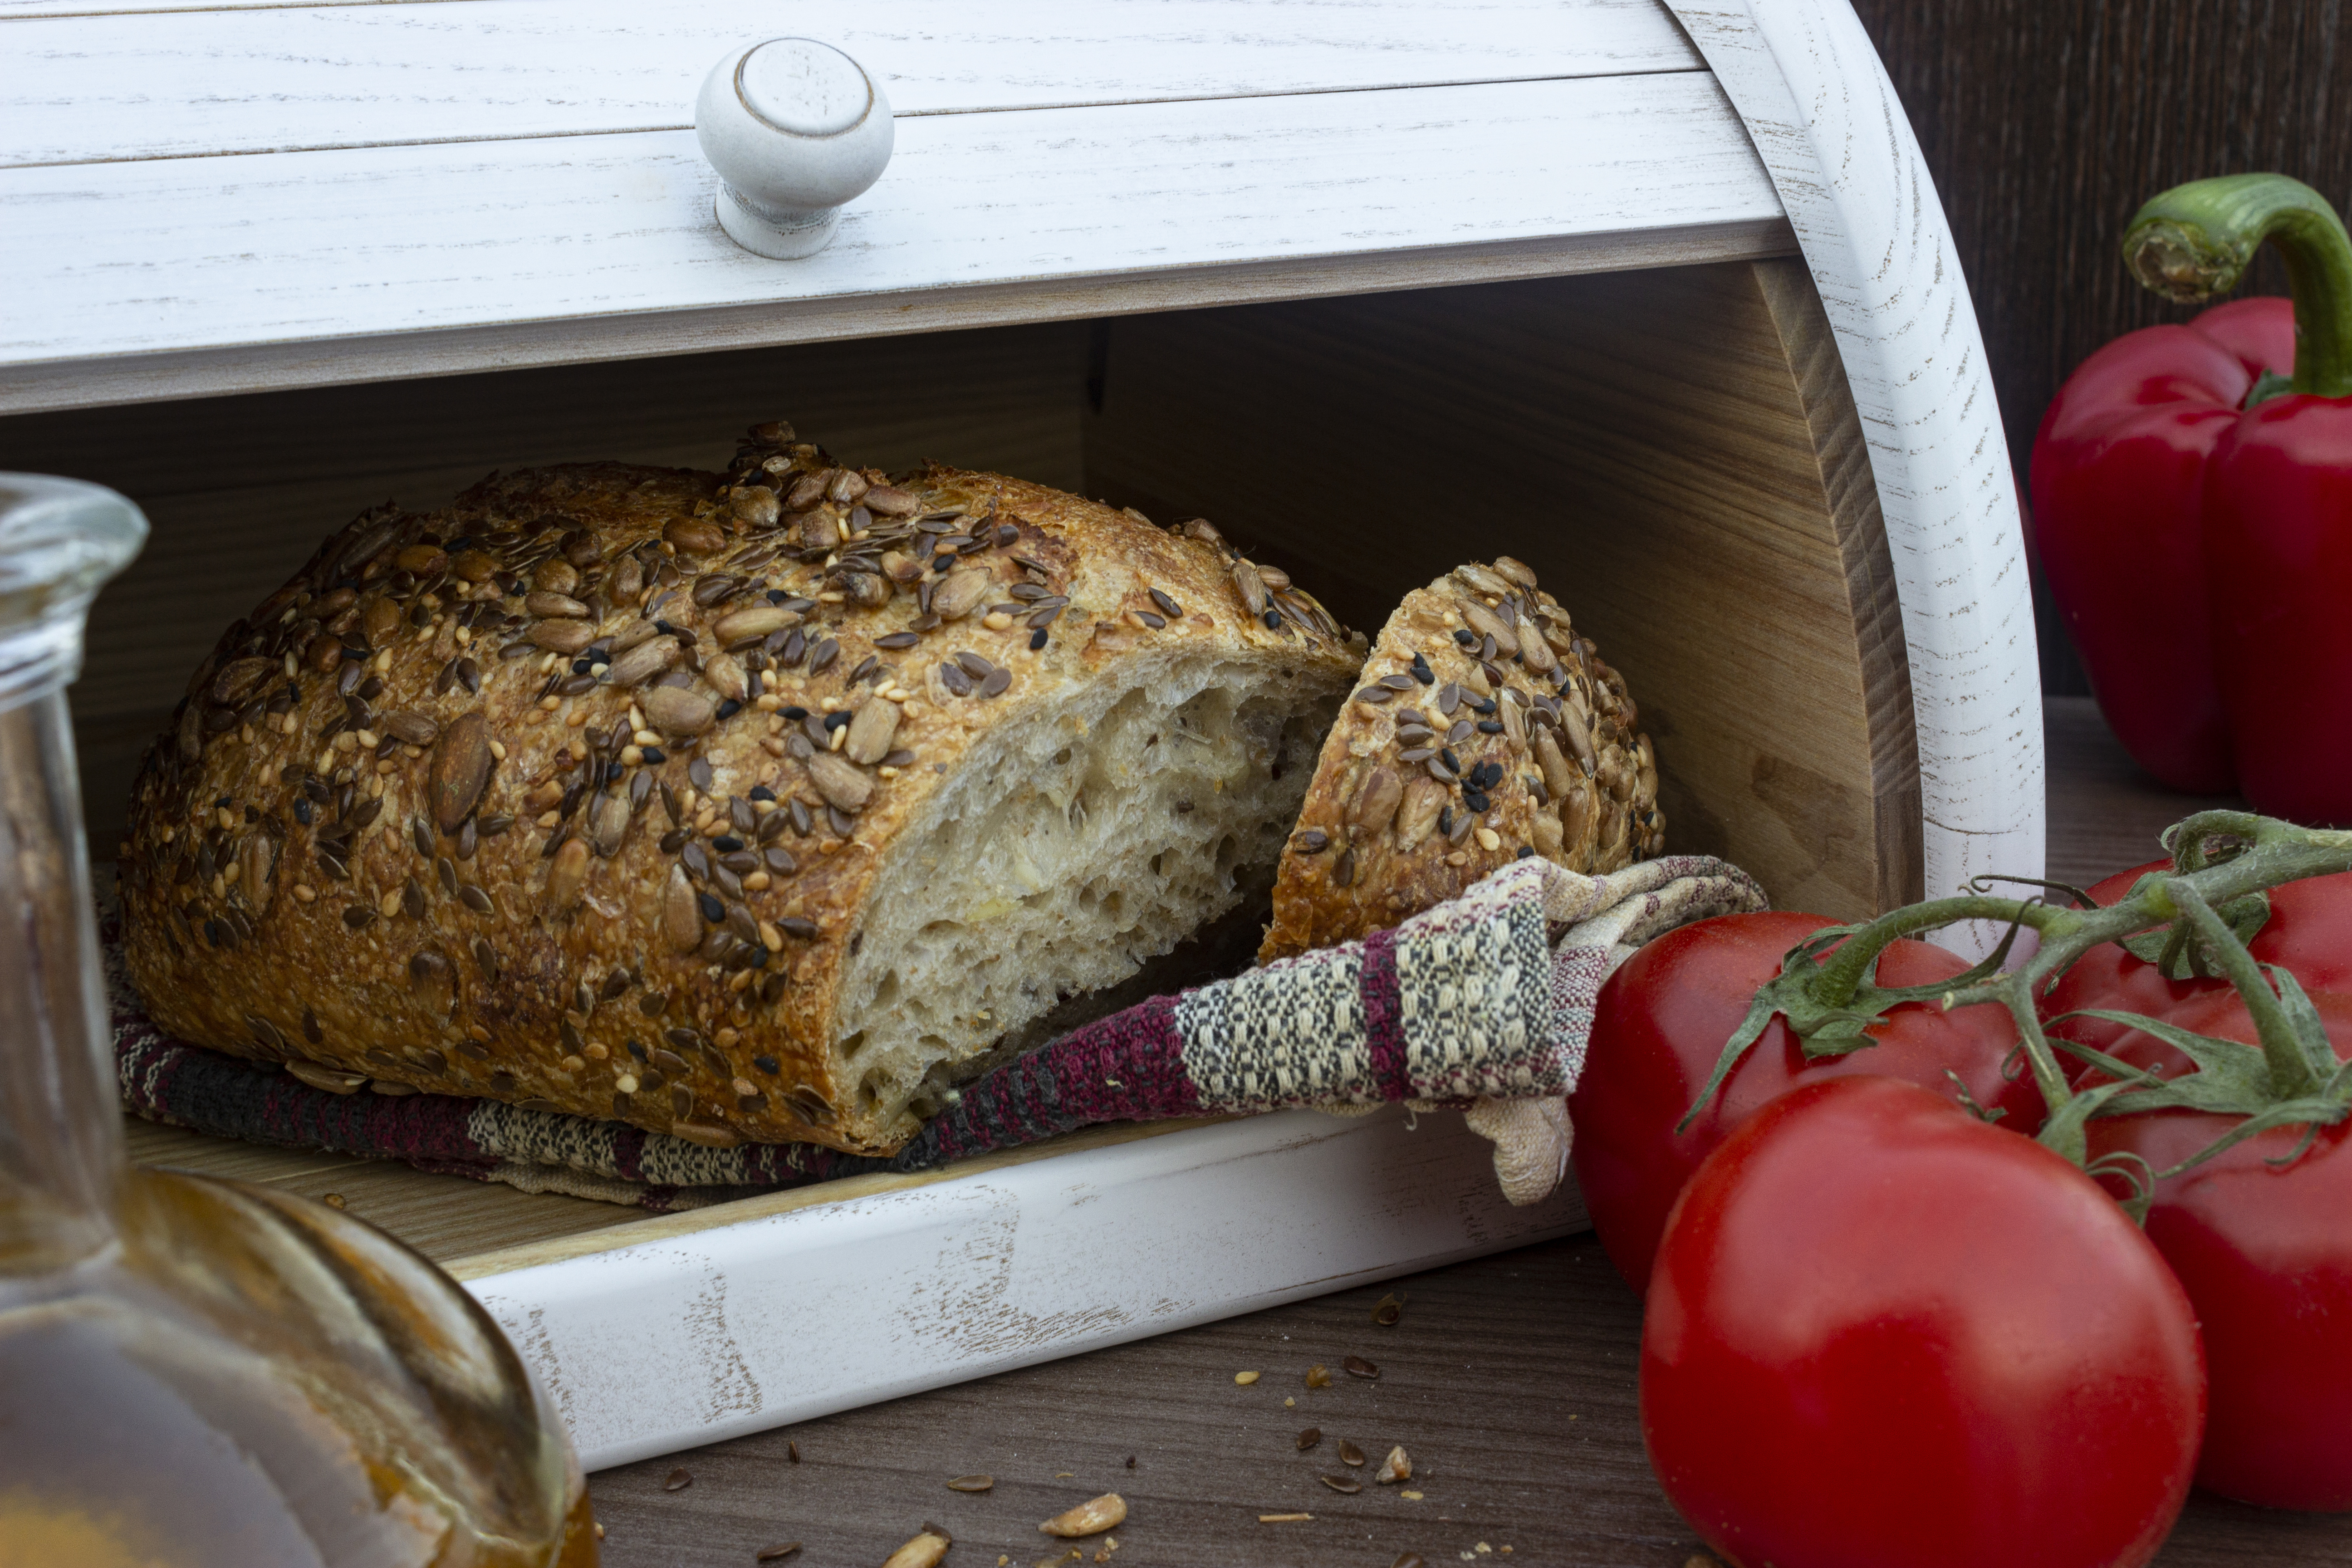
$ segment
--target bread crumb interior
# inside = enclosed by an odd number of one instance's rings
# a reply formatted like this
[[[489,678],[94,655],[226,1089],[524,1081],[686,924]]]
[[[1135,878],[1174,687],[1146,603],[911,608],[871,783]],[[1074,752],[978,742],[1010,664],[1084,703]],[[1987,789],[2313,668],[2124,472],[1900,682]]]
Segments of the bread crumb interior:
[[[972,746],[950,783],[901,834],[874,888],[861,944],[843,980],[837,1081],[856,1085],[854,1115],[879,1134],[904,1135],[935,1110],[954,1068],[1070,997],[1118,983],[1248,897],[1264,899],[1346,685],[1259,660],[1181,652],[1131,664],[1134,684],[1094,683],[1082,695],[993,727]]]

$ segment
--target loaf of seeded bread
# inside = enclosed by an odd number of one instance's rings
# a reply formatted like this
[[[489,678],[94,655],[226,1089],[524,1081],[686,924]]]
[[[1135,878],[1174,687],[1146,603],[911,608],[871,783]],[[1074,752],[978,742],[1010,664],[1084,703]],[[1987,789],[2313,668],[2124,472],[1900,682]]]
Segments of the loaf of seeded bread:
[[[1658,853],[1664,842],[1654,755],[1625,684],[1526,565],[1506,555],[1489,566],[1471,563],[1405,597],[1376,639],[1358,689],[1327,739],[1276,880],[1273,920],[1259,953],[1263,962],[1360,938],[1451,898],[1510,860],[1533,853],[1585,874],[1606,872]]]
[[[1325,732],[1365,651],[1303,592],[1271,589],[1203,523],[1181,531],[1024,481],[931,465],[898,479],[844,466],[776,424],[756,427],[726,474],[592,463],[491,477],[439,511],[365,513],[222,638],[138,777],[120,864],[129,973],[161,1027],[344,1092],[446,1091],[626,1121],[710,1144],[802,1139],[868,1153],[896,1150],[970,1068],[1266,890]]]

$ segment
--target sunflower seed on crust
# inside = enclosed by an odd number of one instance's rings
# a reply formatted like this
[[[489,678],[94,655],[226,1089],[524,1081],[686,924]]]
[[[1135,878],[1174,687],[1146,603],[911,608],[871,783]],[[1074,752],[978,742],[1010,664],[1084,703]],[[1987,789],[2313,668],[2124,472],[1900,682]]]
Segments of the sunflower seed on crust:
[[[493,763],[487,719],[478,709],[463,714],[440,734],[428,773],[428,795],[435,821],[444,834],[454,833],[473,808],[487,783]]]
[[[285,1070],[299,1080],[311,1087],[337,1095],[353,1094],[369,1081],[368,1074],[332,1068],[294,1058],[284,1062]]]
[[[677,668],[683,660],[684,649],[674,637],[657,636],[615,656],[606,672],[606,683],[623,689],[630,689],[642,685]]]
[[[650,727],[665,735],[689,738],[705,732],[715,720],[716,706],[709,698],[691,690],[672,686],[657,686],[646,694],[641,705]]]
[[[841,755],[824,751],[812,756],[805,764],[812,783],[830,807],[853,814],[862,810],[870,799],[875,786],[871,778]]]

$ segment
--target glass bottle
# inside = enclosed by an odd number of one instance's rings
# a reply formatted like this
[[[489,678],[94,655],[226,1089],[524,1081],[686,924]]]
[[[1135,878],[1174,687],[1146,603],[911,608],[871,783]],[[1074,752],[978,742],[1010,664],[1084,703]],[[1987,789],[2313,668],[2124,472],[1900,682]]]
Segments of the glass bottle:
[[[328,1206],[248,1184],[127,1167],[123,1157],[65,688],[79,671],[85,615],[96,588],[136,554],[147,531],[138,509],[114,492],[76,481],[0,473],[0,1568],[591,1568],[597,1557],[583,1479],[552,1407],[498,1327],[457,1285],[401,1243]]]

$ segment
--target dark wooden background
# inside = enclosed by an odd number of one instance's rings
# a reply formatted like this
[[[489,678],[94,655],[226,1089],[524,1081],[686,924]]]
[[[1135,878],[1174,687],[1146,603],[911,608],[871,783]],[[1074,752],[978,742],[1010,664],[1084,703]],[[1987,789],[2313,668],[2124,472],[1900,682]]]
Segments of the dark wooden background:
[[[2174,184],[2214,174],[2270,170],[2301,178],[2343,207],[2352,201],[2352,37],[2343,0],[1853,0],[1908,111],[1948,214],[1979,318],[2021,491],[2033,433],[2054,390],[2088,353],[2123,331],[2193,314],[2139,289],[2116,258],[2122,228],[2140,202]],[[2088,691],[2071,650],[2038,591],[2044,689],[2071,695]],[[2266,257],[2249,291],[2284,293],[2284,273]]]

